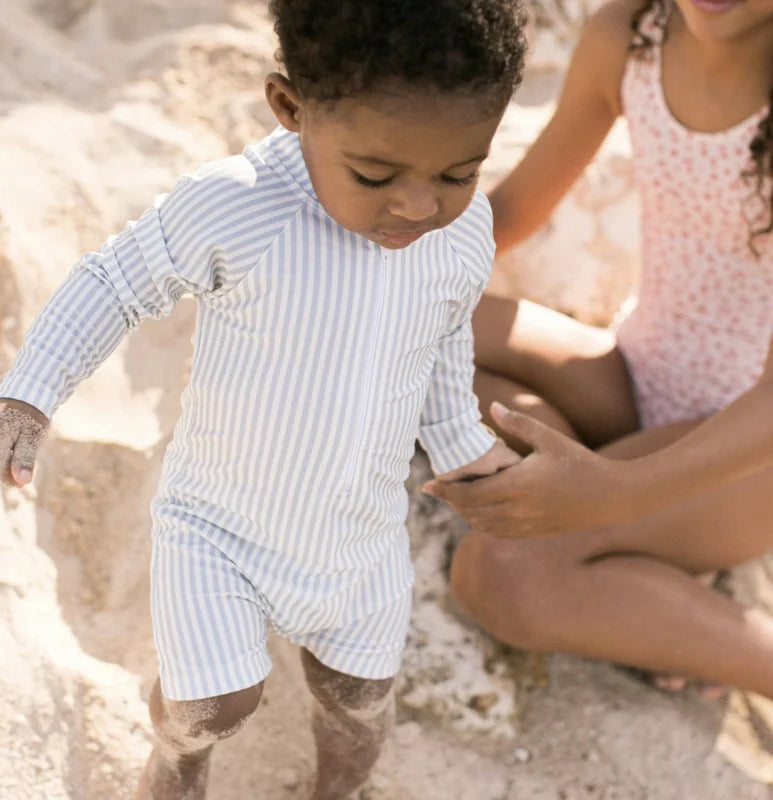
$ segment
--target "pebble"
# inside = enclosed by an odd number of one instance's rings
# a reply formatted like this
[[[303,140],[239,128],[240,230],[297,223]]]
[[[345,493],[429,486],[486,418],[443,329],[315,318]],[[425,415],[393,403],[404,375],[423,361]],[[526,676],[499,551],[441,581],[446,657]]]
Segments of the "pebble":
[[[396,726],[395,733],[396,742],[401,745],[410,745],[420,737],[422,732],[420,724],[414,721],[408,721]]]
[[[499,700],[499,696],[497,692],[492,691],[473,695],[468,702],[468,706],[477,712],[485,715]]]
[[[513,752],[513,755],[517,763],[526,763],[530,761],[532,757],[531,751],[524,747],[516,747]]]

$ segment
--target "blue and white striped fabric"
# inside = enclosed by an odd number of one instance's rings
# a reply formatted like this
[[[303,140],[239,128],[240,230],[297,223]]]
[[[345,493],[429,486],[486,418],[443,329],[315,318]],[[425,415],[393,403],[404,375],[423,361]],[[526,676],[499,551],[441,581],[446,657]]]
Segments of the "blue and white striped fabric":
[[[482,425],[474,392],[470,315],[488,278],[493,252],[490,208],[481,192],[457,221],[402,250],[388,250],[335,224],[315,197],[296,135],[280,129],[244,154],[209,164],[182,179],[173,191],[100,249],[83,257],[37,318],[14,365],[0,386],[0,396],[22,399],[50,415],[143,318],[166,316],[183,293],[194,293],[199,306],[191,376],[153,507],[155,538],[182,530],[196,532],[223,552],[259,590],[278,579],[265,611],[277,621],[281,603],[295,603],[314,630],[342,628],[402,599],[412,579],[404,523],[408,504],[404,484],[417,435],[429,454],[435,471],[444,472],[479,458],[494,442]],[[167,584],[164,590],[178,603],[185,603],[190,586]],[[200,692],[181,679],[168,697]],[[232,678],[211,682],[218,692],[231,691]],[[276,623],[279,628],[302,636],[296,622]],[[314,608],[336,609],[316,620]]]

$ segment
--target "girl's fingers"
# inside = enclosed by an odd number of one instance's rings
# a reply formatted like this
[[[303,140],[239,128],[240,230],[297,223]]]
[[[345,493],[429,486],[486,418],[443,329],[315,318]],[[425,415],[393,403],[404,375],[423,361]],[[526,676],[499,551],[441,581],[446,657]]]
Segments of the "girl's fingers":
[[[519,469],[519,462],[496,473],[467,482],[463,481],[450,482],[435,480],[429,481],[423,485],[422,491],[439,498],[447,502],[459,511],[463,509],[473,509],[490,503],[507,501],[515,497],[516,491],[515,487],[511,485],[511,471]]]

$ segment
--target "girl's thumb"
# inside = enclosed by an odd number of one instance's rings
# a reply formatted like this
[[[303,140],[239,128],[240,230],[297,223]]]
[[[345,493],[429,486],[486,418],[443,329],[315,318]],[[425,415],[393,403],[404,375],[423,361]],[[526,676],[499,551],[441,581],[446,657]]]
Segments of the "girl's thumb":
[[[534,449],[543,449],[555,440],[555,436],[560,435],[555,431],[532,417],[510,409],[495,400],[490,407],[491,414],[497,425],[506,433],[515,436]]]

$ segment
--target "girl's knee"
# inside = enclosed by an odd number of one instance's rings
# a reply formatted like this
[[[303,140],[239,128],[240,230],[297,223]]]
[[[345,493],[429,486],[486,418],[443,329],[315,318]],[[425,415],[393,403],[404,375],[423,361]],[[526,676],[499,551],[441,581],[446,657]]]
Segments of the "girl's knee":
[[[238,691],[214,697],[187,701],[169,700],[162,695],[157,681],[150,699],[150,713],[155,728],[161,738],[178,746],[202,747],[212,744],[218,740],[229,737],[241,729],[257,708],[263,689],[263,683]]]
[[[500,594],[496,585],[498,581],[499,564],[487,538],[473,531],[463,538],[453,554],[450,575],[450,588],[454,597],[464,611],[485,627],[490,622],[488,609],[491,605],[495,595]],[[489,572],[490,566],[495,571]]]
[[[536,540],[525,542],[502,540],[472,532],[462,540],[454,555],[451,570],[451,591],[462,609],[489,633],[510,644],[530,649],[540,649],[562,602],[561,597],[569,587],[565,569],[557,560],[552,559],[552,548],[541,546]]]

